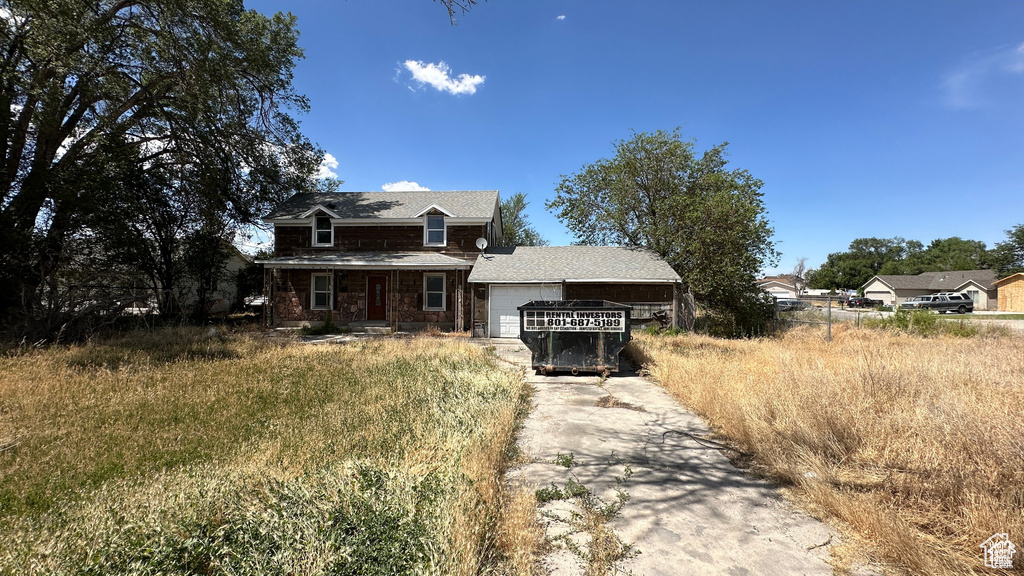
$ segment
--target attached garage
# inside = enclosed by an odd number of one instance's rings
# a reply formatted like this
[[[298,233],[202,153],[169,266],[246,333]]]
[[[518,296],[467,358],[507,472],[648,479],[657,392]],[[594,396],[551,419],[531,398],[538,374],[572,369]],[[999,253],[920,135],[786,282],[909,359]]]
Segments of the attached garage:
[[[879,301],[886,305],[893,305],[895,298],[891,291],[865,291],[864,296],[870,299]]]
[[[965,271],[951,271],[925,272],[915,275],[875,275],[861,287],[866,297],[881,301],[889,305],[894,304],[898,305],[912,297],[943,292],[967,292],[975,302],[975,310],[985,310],[990,308],[995,296],[995,288],[993,284],[995,277],[993,270],[969,270]]]
[[[480,336],[515,338],[519,337],[519,306],[533,300],[565,300],[579,299],[606,300],[633,306],[633,317],[650,321],[656,312],[674,320],[676,311],[675,292],[680,278],[665,261],[644,250],[621,247],[591,246],[535,247],[490,248],[478,257],[467,280],[470,288],[474,332]]]
[[[561,284],[511,284],[507,285],[493,284],[489,286],[489,337],[518,338],[520,325],[518,307],[533,300],[562,300]]]
[[[759,287],[767,292],[774,297],[781,299],[786,298],[797,298],[799,292],[795,285],[775,279],[769,278],[765,278],[757,283]]]

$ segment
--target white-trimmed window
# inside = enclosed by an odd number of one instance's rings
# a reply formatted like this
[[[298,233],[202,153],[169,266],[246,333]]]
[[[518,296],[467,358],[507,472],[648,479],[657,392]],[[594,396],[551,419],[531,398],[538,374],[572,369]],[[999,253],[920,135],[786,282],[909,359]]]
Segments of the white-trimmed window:
[[[429,246],[442,246],[446,245],[446,230],[445,217],[441,215],[428,215],[425,217],[424,230],[424,245]]]
[[[977,290],[967,290],[966,293],[969,297],[970,299],[976,303],[978,302],[979,298],[979,291]]]
[[[332,291],[331,274],[321,274],[312,274],[311,285],[311,309],[316,310],[327,310],[331,309]]]
[[[433,311],[446,311],[446,275],[442,273],[440,274],[429,274],[424,274],[424,310]]]
[[[317,214],[314,219],[313,240],[313,246],[333,246],[333,225],[329,216],[322,214]]]

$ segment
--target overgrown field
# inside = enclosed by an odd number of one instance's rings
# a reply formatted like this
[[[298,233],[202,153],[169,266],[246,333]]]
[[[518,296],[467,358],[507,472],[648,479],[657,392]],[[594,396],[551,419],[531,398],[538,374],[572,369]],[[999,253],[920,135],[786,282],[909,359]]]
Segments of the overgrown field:
[[[509,567],[521,535],[501,513],[509,508],[500,478],[514,449],[514,431],[527,403],[520,373],[504,369],[475,346],[455,340],[430,338],[317,346],[274,343],[258,338],[229,337],[185,329],[131,335],[119,341],[11,355],[0,360],[0,574],[474,574]],[[520,503],[520,520],[533,517],[532,502]]]
[[[1019,548],[1013,565],[1024,568],[1020,552],[1024,539],[1024,338],[1008,336],[994,338],[922,337],[846,326],[833,326],[833,342],[824,342],[820,329],[796,329],[777,339],[726,341],[700,336],[640,336],[633,345],[656,379],[740,450],[752,456],[755,467],[781,481],[815,513],[837,519],[853,534],[867,541],[879,560],[900,572],[933,575],[985,572],[980,544],[996,533],[1006,533]],[[839,569],[851,560],[852,548],[843,546],[833,553]]]

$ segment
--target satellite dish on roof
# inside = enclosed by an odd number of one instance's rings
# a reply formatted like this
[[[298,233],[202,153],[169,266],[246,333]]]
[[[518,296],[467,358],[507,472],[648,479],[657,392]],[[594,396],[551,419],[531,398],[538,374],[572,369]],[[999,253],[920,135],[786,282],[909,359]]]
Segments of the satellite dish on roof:
[[[482,251],[485,250],[488,245],[488,243],[486,239],[482,237],[481,237],[477,239],[475,243],[476,247]]]

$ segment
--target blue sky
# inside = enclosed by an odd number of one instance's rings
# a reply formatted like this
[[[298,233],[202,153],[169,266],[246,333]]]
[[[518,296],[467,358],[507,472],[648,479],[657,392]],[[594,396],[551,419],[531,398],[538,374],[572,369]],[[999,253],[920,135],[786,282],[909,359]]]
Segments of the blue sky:
[[[443,6],[430,0],[249,0],[246,5],[266,13],[289,11],[297,16],[305,58],[297,67],[293,84],[311,101],[312,111],[300,118],[304,132],[333,158],[345,191],[376,191],[389,184],[414,182],[431,190],[498,189],[504,197],[520,191],[528,195],[530,220],[552,244],[569,244],[573,238],[544,207],[560,177],[613,154],[612,143],[636,132],[679,127],[701,150],[728,140],[732,167],[746,169],[765,182],[762,192],[782,257],[776,271],[788,272],[801,256],[813,268],[857,237],[902,237],[923,241],[958,236],[994,244],[1024,218],[1024,2],[904,2],[700,1],[494,0],[480,3],[451,26]]]

